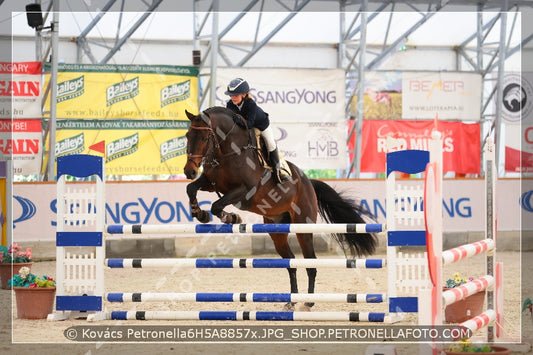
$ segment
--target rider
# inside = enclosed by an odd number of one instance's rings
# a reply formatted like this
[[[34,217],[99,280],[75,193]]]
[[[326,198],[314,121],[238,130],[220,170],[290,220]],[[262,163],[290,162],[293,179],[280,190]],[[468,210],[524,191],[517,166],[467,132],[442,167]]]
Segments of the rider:
[[[278,181],[283,182],[290,179],[284,174],[280,173],[281,166],[278,151],[271,127],[270,126],[269,115],[258,106],[249,93],[249,84],[243,78],[235,78],[228,85],[225,94],[230,96],[230,99],[227,103],[226,107],[230,109],[234,112],[242,116],[247,122],[249,129],[257,128],[261,131],[261,135],[264,139],[269,153],[268,163],[272,168]]]

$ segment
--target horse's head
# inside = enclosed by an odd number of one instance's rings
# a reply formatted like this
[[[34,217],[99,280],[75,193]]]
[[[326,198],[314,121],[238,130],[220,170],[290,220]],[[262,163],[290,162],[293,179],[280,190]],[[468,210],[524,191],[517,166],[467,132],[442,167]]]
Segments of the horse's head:
[[[201,164],[203,159],[208,152],[210,144],[213,144],[214,134],[210,124],[209,117],[203,113],[198,115],[194,115],[185,110],[186,115],[191,122],[188,132],[186,133],[187,143],[187,161],[184,167],[184,173],[188,179],[195,179],[198,174],[198,169]]]

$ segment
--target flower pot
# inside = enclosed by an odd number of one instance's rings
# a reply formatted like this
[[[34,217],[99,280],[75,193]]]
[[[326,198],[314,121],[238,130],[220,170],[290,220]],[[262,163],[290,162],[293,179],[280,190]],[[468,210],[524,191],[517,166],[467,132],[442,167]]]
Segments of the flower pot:
[[[489,348],[493,351],[486,354],[495,355],[508,355],[513,354],[511,350],[507,348],[499,346],[492,346]],[[470,352],[459,352],[444,350],[445,354],[448,355],[452,355],[469,354],[473,354]]]
[[[0,271],[1,285],[2,289],[8,289],[8,280],[12,278],[13,278],[14,275],[18,274],[20,269],[23,267],[28,267],[31,271],[31,267],[33,264],[33,262],[27,262],[25,263],[1,263],[0,266]]]
[[[450,305],[446,306],[445,311],[445,321],[448,323],[461,323],[469,319],[482,313],[484,304],[485,294],[485,290],[474,294]]]
[[[17,318],[22,319],[46,319],[48,314],[52,313],[55,297],[56,287],[39,287],[35,288],[23,287],[14,287],[16,300],[17,312]]]

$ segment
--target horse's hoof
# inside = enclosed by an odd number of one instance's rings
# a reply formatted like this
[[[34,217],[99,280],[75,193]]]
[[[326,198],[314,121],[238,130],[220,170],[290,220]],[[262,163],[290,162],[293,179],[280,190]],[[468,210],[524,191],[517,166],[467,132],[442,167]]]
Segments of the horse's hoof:
[[[299,304],[296,306],[296,310],[298,311],[309,312],[311,311],[311,306],[308,306],[308,303],[304,303],[306,304]]]
[[[199,222],[204,223],[208,223],[210,220],[210,216],[208,212],[203,210],[199,212],[196,217],[197,218]]]
[[[294,311],[295,307],[295,304],[293,303],[286,303],[283,308],[284,308],[285,311]]]
[[[231,215],[232,217],[232,224],[238,224],[242,223],[242,221],[241,217],[237,214],[232,213]]]

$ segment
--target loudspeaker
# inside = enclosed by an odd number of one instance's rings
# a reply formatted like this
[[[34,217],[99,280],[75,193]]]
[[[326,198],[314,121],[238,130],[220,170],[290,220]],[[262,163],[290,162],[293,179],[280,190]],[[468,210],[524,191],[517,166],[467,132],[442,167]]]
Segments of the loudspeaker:
[[[43,24],[42,12],[40,4],[36,3],[37,4],[30,4],[26,5],[26,12],[28,25],[33,28],[38,29],[42,28]]]

